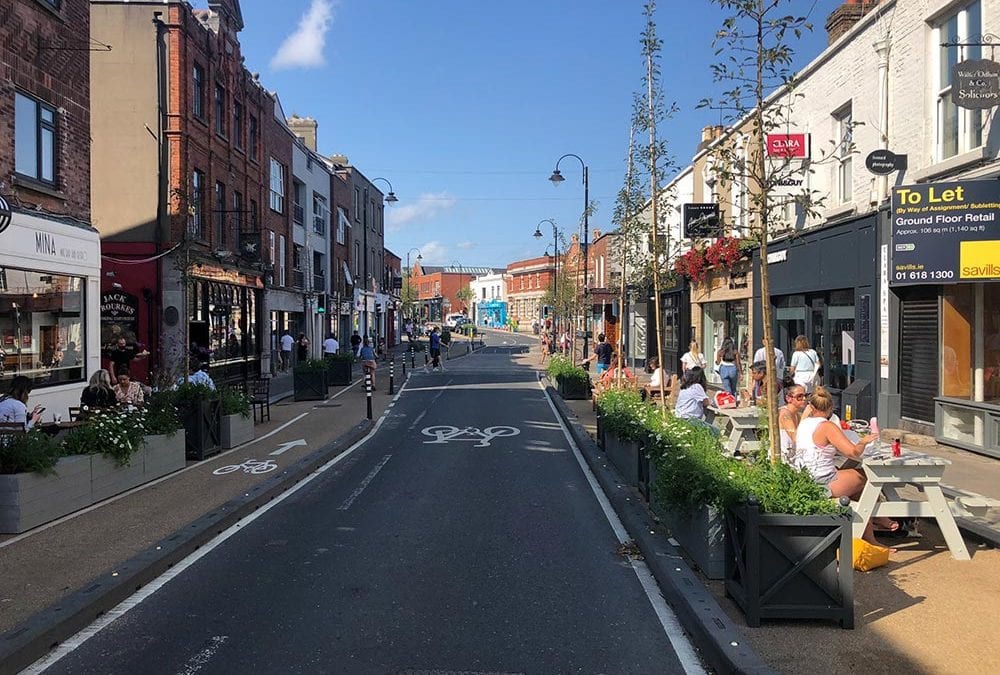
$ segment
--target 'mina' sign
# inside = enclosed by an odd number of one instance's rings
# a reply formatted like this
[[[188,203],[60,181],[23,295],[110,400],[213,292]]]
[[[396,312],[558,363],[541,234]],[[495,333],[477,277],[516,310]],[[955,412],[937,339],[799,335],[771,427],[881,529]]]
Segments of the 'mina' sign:
[[[956,106],[968,109],[988,109],[1000,105],[1000,64],[990,60],[981,59],[960,62],[952,67],[952,95],[953,101]]]

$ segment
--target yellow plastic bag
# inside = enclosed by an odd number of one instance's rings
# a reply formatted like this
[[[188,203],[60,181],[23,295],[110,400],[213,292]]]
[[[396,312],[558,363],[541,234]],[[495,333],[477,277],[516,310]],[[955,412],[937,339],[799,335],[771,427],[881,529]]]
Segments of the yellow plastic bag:
[[[866,572],[877,568],[886,565],[889,559],[890,550],[885,547],[874,545],[862,539],[854,538],[852,544],[852,558],[853,568],[857,570]]]

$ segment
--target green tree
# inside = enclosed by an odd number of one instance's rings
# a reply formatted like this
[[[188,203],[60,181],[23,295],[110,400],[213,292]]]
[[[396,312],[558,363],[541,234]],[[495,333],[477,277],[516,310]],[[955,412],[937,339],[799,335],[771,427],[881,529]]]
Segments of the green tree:
[[[456,293],[456,297],[467,310],[471,306],[471,301],[475,298],[474,293],[470,287],[467,285],[460,288]]]

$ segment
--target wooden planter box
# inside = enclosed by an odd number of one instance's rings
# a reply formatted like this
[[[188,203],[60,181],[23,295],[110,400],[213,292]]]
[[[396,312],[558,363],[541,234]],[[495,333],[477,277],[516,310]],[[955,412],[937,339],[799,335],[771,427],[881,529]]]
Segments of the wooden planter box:
[[[762,514],[754,503],[727,510],[725,516],[725,592],[743,609],[749,626],[760,626],[761,619],[778,618],[807,619],[834,619],[844,628],[854,628],[851,519],[849,515],[829,515],[799,516],[779,514]]]
[[[638,441],[624,441],[613,432],[605,432],[605,451],[608,458],[621,474],[627,484],[633,487],[637,487],[639,483],[639,454],[643,449]]]
[[[231,415],[222,415],[220,426],[220,442],[223,449],[231,449],[248,442],[254,439],[255,435],[253,417],[249,416],[245,417],[240,414],[233,414]]]
[[[149,436],[143,449],[133,455],[128,465],[118,466],[115,461],[102,455],[79,455],[61,458],[54,467],[56,473],[44,476],[34,473],[0,475],[0,533],[19,533],[76,511],[177,470],[185,466],[185,434],[181,431],[172,436]]]
[[[703,506],[691,512],[660,507],[659,515],[670,531],[672,536],[690,557],[705,576],[710,579],[718,580],[726,577],[725,566],[726,555],[725,536],[725,527],[723,513],[710,506]]]
[[[351,384],[352,380],[352,370],[353,364],[351,360],[335,359],[327,359],[327,386],[346,386]]]
[[[0,475],[0,533],[19,533],[91,505],[91,455],[76,455],[58,459],[54,474],[42,475],[35,473]]]
[[[576,379],[572,379],[557,377],[556,379],[557,391],[562,398],[566,400],[584,400],[590,397],[590,391],[589,382]]]
[[[220,448],[221,406],[218,400],[186,402],[181,412],[185,432],[186,452],[188,459],[202,460],[219,452]]]
[[[327,395],[326,372],[293,372],[294,400],[297,401],[325,400]]]

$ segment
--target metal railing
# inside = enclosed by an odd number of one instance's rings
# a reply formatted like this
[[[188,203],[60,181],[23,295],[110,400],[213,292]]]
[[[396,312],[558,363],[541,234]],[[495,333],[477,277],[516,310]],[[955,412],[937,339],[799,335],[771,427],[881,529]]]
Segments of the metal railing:
[[[293,221],[300,225],[304,223],[304,210],[301,204],[295,203],[293,206]]]
[[[304,288],[304,272],[301,270],[296,270],[292,269],[292,286],[295,288]]]

